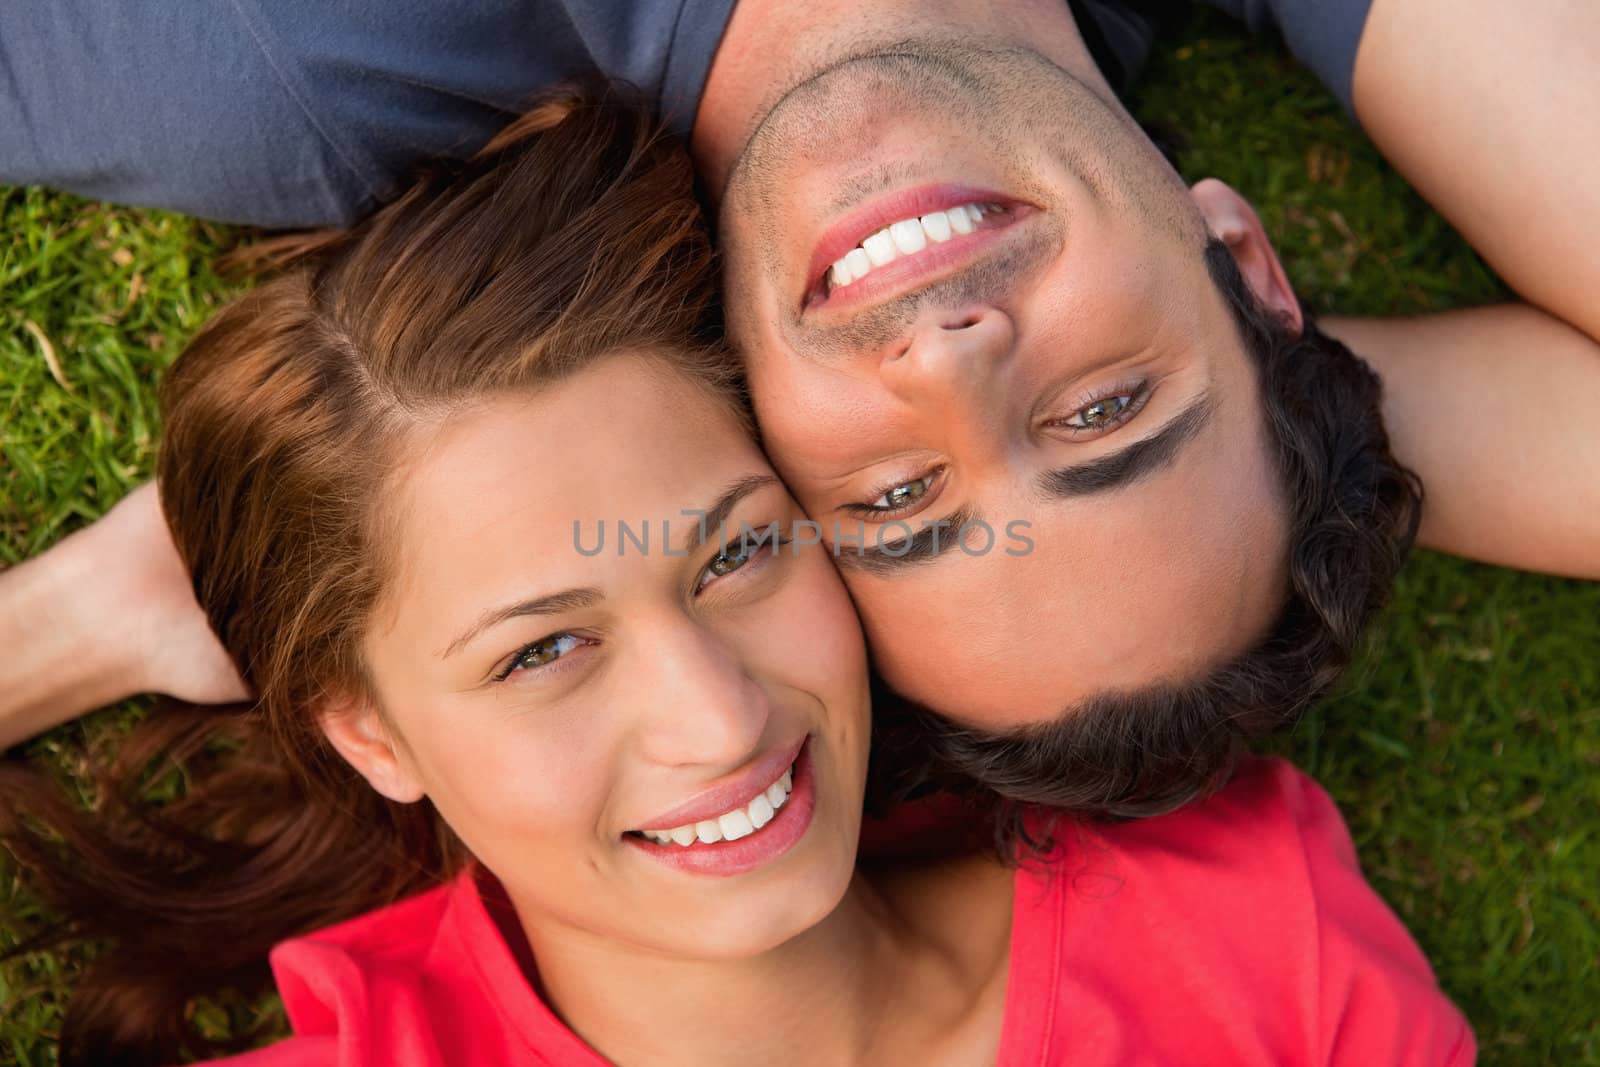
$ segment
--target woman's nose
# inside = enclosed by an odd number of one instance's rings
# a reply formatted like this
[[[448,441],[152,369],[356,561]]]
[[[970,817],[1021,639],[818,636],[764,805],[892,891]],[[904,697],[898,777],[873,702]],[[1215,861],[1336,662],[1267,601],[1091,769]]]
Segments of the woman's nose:
[[[744,662],[715,632],[690,617],[682,616],[654,636],[646,653],[652,662],[648,669],[635,672],[634,698],[639,700],[645,712],[640,721],[642,743],[653,762],[674,766],[703,765],[729,771],[744,764],[759,750],[772,711],[765,689],[746,671]]]

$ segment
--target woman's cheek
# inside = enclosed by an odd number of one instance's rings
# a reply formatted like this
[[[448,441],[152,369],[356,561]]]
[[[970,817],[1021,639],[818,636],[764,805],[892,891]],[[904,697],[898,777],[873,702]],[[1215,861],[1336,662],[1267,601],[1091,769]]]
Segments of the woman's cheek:
[[[440,812],[465,839],[508,828],[521,834],[544,831],[560,832],[565,824],[578,822],[581,813],[591,807],[589,793],[596,775],[578,775],[575,768],[603,765],[592,749],[591,739],[557,713],[538,718],[546,709],[511,710],[479,708],[476,723],[468,716],[455,717],[448,729],[440,731],[429,763],[430,797]]]
[[[796,568],[795,579],[788,584],[780,610],[774,613],[782,630],[785,645],[796,657],[796,661],[816,670],[819,688],[865,678],[865,647],[859,620],[845,587],[824,546],[804,548],[798,558],[790,561]]]

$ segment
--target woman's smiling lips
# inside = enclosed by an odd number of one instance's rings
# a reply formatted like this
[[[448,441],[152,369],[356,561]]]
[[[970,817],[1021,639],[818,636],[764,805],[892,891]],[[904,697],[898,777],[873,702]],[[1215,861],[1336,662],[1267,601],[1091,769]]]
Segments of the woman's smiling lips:
[[[724,876],[736,875],[758,868],[788,851],[807,832],[815,807],[815,790],[809,742],[764,759],[738,780],[701,797],[645,827],[625,835],[624,840],[654,859],[690,873]],[[693,839],[683,832],[694,827]]]
[[[859,304],[884,298],[972,260],[1003,230],[1033,210],[1032,206],[993,191],[965,185],[939,184],[906,189],[878,199],[829,226],[817,241],[807,273],[801,304],[805,311]]]

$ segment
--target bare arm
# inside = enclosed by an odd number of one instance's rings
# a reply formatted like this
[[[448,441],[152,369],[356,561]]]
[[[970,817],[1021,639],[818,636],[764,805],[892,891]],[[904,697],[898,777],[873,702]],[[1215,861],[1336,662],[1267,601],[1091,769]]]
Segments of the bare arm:
[[[1354,70],[1354,103],[1363,126],[1387,157],[1523,298],[1600,341],[1600,126],[1600,5],[1590,0],[1551,0],[1530,6],[1500,0],[1374,0]]]
[[[1385,381],[1385,415],[1397,455],[1422,476],[1427,493],[1420,540],[1428,546],[1492,563],[1600,580],[1600,345],[1554,317],[1524,305],[1506,305],[1403,319],[1322,321],[1322,327],[1371,361]]]
[[[1399,455],[1422,474],[1429,492],[1421,539],[1429,546],[1494,563],[1600,578],[1600,343],[1600,105],[1600,5],[1588,0],[1555,0],[1530,7],[1493,0],[1374,0],[1354,71],[1354,103],[1363,125],[1383,152],[1533,308],[1507,307],[1402,320],[1328,321],[1326,327],[1372,361],[1387,382],[1386,408]]]
[[[0,574],[0,744],[8,747],[85,712],[144,691],[161,691],[200,703],[220,703],[243,699],[247,692],[194,600],[184,569],[171,542],[152,483],[134,492],[101,521],[71,536],[42,556]]]

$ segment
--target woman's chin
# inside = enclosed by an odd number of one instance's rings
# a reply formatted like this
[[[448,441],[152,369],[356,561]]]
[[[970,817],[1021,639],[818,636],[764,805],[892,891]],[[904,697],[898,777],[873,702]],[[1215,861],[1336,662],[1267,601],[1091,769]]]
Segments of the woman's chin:
[[[692,942],[684,946],[684,955],[707,960],[728,961],[753,958],[779,948],[818,929],[840,904],[848,890],[854,867],[847,866],[844,870],[817,869],[790,885],[753,894],[748,908],[724,909],[720,914],[706,914]]]

